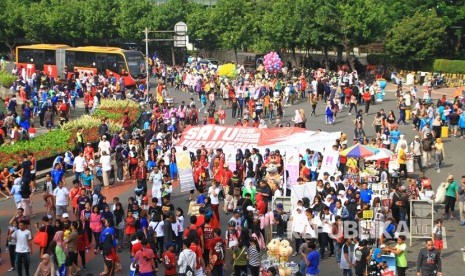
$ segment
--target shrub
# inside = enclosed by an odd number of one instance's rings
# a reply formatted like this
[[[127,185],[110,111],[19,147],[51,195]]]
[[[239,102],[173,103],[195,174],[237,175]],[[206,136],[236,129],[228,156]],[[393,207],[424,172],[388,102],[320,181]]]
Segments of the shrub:
[[[465,74],[465,60],[456,60],[440,59],[436,59],[434,62],[433,69],[438,72],[445,73]]]
[[[10,88],[17,79],[17,76],[11,74],[5,71],[0,71],[0,83],[3,87],[8,88]]]

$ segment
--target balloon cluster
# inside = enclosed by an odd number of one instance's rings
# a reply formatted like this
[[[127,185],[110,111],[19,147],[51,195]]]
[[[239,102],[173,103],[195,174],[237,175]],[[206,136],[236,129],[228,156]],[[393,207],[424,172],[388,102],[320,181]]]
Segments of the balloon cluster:
[[[236,66],[234,64],[230,63],[226,64],[224,64],[219,66],[218,71],[218,75],[222,77],[235,78],[237,74]]]
[[[276,52],[270,52],[264,56],[264,62],[263,64],[268,72],[276,72],[280,70],[283,66],[283,62],[281,60],[279,56]]]

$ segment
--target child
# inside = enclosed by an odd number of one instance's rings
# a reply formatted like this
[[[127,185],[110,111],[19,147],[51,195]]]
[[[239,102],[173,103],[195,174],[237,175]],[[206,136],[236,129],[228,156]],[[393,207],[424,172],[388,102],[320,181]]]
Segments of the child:
[[[326,118],[325,123],[328,124],[334,124],[333,117],[333,113],[332,106],[330,101],[328,101],[327,104],[325,112],[326,116]]]
[[[131,237],[136,231],[136,226],[135,228],[136,221],[131,210],[128,210],[126,220],[126,229],[125,227],[126,243],[129,241],[130,241]]]
[[[435,249],[439,251],[439,255],[440,255],[443,248],[442,226],[442,220],[440,219],[436,219],[435,222],[435,226],[433,227],[432,234],[432,241],[433,239]]]
[[[21,185],[22,181],[20,177],[19,177],[14,180],[13,185],[11,189],[11,194],[13,195],[15,204],[16,204],[16,208],[20,208],[21,206],[21,199],[22,197],[20,191],[21,193]]]

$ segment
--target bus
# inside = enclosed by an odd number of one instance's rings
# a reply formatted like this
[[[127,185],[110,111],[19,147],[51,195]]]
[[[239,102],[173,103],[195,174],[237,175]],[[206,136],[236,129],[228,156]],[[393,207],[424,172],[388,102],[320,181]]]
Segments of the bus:
[[[117,78],[124,77],[125,86],[130,87],[136,86],[138,82],[146,78],[145,60],[143,55],[140,51],[130,50],[126,50],[115,47],[87,46],[79,47],[71,47],[67,45],[47,44],[34,44],[36,45],[18,46],[16,52],[16,66],[19,68],[25,68],[28,76],[32,75],[35,71],[42,71],[56,79],[69,78],[73,75],[78,76],[85,74],[102,74],[107,76],[112,75]]]

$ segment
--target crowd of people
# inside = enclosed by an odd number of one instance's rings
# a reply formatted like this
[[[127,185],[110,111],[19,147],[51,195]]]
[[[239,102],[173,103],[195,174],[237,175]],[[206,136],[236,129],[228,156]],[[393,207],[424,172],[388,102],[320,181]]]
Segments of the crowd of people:
[[[427,89],[421,100],[415,88],[407,92],[400,84],[397,93],[399,119],[394,111],[384,112],[382,104],[372,123],[377,135],[370,140],[364,130],[369,124],[367,114],[376,102],[375,94],[380,92],[377,83],[364,83],[355,72],[316,70],[294,77],[288,72],[274,74],[263,71],[250,72],[239,66],[236,79],[221,78],[214,71],[196,64],[169,68],[160,63],[153,70],[157,83],[154,98],[142,87],[129,91],[113,76],[82,76],[63,85],[46,76],[21,77],[18,92],[24,103],[18,116],[14,96],[8,100],[8,117],[19,118],[19,123],[4,124],[4,131],[10,135],[14,129],[26,129],[24,121],[30,122],[35,114],[43,115],[41,104],[47,107],[40,125],[52,129],[54,114],[65,118],[77,99],[83,98],[87,113],[94,112],[101,97],[131,98],[148,104],[150,112],[143,113],[140,128],[132,130],[131,123],[123,119],[124,130],[110,134],[109,121],[104,119],[99,130],[100,140],[96,148],[82,139],[82,129],[75,134],[79,153],[75,156],[65,154],[56,160],[44,183],[43,199],[48,211],[37,224],[33,225],[31,194],[37,187],[34,176],[36,161],[32,154],[24,156],[22,163],[1,173],[3,186],[13,196],[18,210],[9,223],[8,245],[11,263],[10,271],[16,270],[22,276],[24,266],[27,276],[33,248],[32,241],[39,247],[41,261],[35,275],[77,275],[86,269],[86,257],[92,248],[95,255],[102,255],[102,275],[112,275],[121,270],[120,252],[128,251],[131,259],[131,271],[140,275],[155,275],[160,268],[167,275],[223,275],[226,267],[232,267],[235,275],[259,275],[267,241],[272,238],[271,226],[276,230],[276,235],[284,239],[291,232],[303,275],[318,275],[319,262],[333,256],[345,275],[351,275],[353,267],[357,275],[382,275],[390,270],[380,257],[382,253],[396,255],[397,275],[405,275],[407,264],[405,236],[397,235],[397,245],[391,246],[386,240],[394,237],[398,225],[408,220],[409,199],[434,199],[431,184],[426,178],[410,179],[406,167],[406,155],[411,153],[420,171],[426,171],[435,160],[435,168],[439,173],[445,156],[445,150],[441,138],[442,127],[447,125],[454,137],[462,137],[465,121],[461,99],[455,98],[452,103],[443,98],[434,104]],[[393,150],[397,155],[400,173],[407,183],[391,181],[392,175],[382,161],[377,167],[379,178],[389,183],[386,189],[391,202],[386,206],[376,197],[367,182],[353,180],[345,175],[357,173],[367,165],[361,160],[340,156],[337,171],[331,174],[318,172],[324,154],[308,149],[301,153],[298,183],[316,181],[316,195],[312,198],[302,197],[290,211],[281,204],[271,206],[273,196],[292,196],[292,184],[288,183],[282,154],[279,150],[237,149],[235,169],[229,169],[223,149],[188,149],[192,164],[195,187],[189,194],[188,203],[198,207],[198,214],[187,215],[186,206],[175,206],[172,202],[173,185],[179,181],[176,159],[176,144],[185,126],[201,124],[226,124],[228,108],[236,126],[264,127],[284,127],[284,114],[298,101],[312,106],[310,117],[318,115],[315,107],[321,103],[326,106],[324,115],[326,124],[336,125],[337,114],[345,109],[355,112],[353,142]],[[383,222],[390,222],[392,237],[363,235],[356,238],[340,237],[341,226],[348,221],[361,222],[364,210],[373,210]],[[437,221],[433,236],[419,256],[416,270],[426,275],[432,271],[441,272],[441,221]],[[451,174],[447,179],[445,219],[454,219],[455,201],[459,200],[461,224],[464,224],[465,176],[459,185]],[[110,187],[109,179],[112,163],[116,165],[116,182],[134,181],[134,194],[125,204],[117,197],[108,200],[100,190]],[[418,133],[410,143],[398,127],[400,123],[406,124],[411,120]],[[170,88],[192,94],[189,104],[183,101],[175,105],[170,96]],[[308,118],[301,108],[286,126],[306,127]],[[348,147],[351,134],[342,133],[340,139],[334,141],[334,150],[342,151]],[[67,185],[66,170],[73,170],[72,185]],[[274,164],[278,178],[270,179],[270,164]],[[102,169],[102,182],[97,184],[96,167]],[[267,271],[268,275],[278,275],[277,269],[271,266]],[[220,201],[226,217],[220,219]],[[227,223],[227,229],[221,227],[220,220]],[[67,108],[60,108],[60,100]]]

